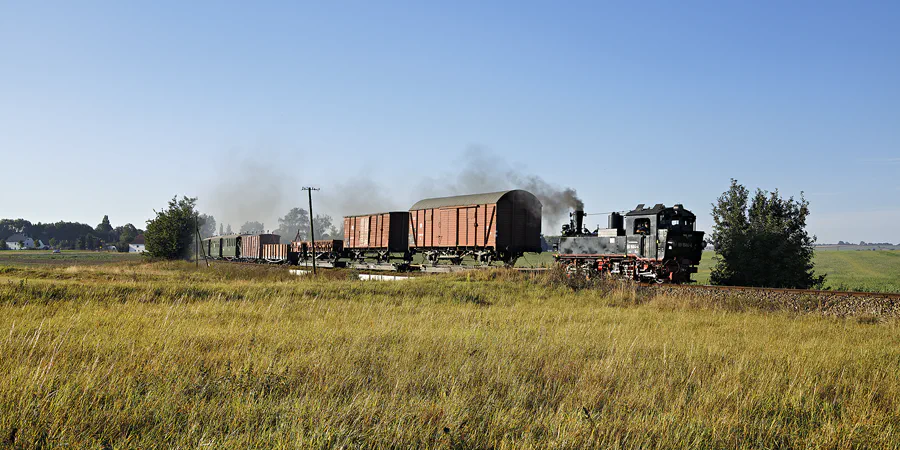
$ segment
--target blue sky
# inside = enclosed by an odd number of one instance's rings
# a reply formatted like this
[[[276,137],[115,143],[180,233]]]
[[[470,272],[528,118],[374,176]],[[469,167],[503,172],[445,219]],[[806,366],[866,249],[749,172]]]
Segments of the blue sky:
[[[35,221],[75,220],[95,224],[107,213],[114,224],[142,224],[174,194],[200,196],[200,208],[237,226],[240,220],[262,220],[269,226],[290,207],[306,204],[300,185],[319,185],[323,211],[339,216],[344,208],[404,207],[433,190],[427,186],[457,179],[473,152],[485,152],[486,160],[579,192],[589,211],[624,210],[638,203],[681,203],[701,216],[700,225],[708,229],[710,205],[734,177],[746,185],[797,195],[804,190],[812,206],[810,229],[821,241],[900,241],[900,3],[894,2],[591,2],[85,2],[8,2],[0,5],[0,151],[3,160],[1,217],[23,217]],[[268,199],[229,199],[259,192]]]

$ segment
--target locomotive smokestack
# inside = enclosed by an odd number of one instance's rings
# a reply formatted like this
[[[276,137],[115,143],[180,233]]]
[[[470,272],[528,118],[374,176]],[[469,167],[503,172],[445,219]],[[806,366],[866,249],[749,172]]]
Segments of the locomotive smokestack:
[[[581,234],[583,230],[583,220],[585,215],[584,211],[580,209],[576,209],[574,212],[575,222],[575,227],[576,233]]]

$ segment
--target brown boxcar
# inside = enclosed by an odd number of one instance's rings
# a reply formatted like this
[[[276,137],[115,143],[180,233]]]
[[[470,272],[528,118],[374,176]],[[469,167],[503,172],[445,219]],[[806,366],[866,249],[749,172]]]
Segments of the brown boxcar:
[[[263,244],[263,259],[272,262],[285,262],[290,260],[290,245],[286,244]]]
[[[280,236],[273,234],[261,234],[257,235],[248,235],[242,236],[241,245],[241,257],[245,259],[263,259],[263,245],[270,244],[276,244],[280,243]]]
[[[428,199],[419,201],[410,208],[409,229],[409,246],[413,251],[435,254],[459,255],[466,252],[477,254],[491,254],[506,260],[524,252],[541,252],[540,238],[541,228],[541,203],[532,193],[522,190],[510,190],[499,192]]]
[[[344,248],[350,250],[364,251],[368,250],[394,252],[407,252],[409,243],[408,233],[409,229],[409,211],[400,211],[344,217]]]

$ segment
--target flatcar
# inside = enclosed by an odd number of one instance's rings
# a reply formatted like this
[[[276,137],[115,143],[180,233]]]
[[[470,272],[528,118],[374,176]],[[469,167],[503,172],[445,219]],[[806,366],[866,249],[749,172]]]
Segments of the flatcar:
[[[570,223],[563,226],[555,258],[571,272],[580,272],[643,281],[679,283],[691,282],[690,275],[696,273],[704,247],[703,232],[695,230],[696,216],[679,204],[669,207],[659,203],[651,208],[646,208],[642,203],[626,214],[614,213],[609,214],[608,228],[591,231],[583,227],[584,211],[577,210],[570,214]]]
[[[297,254],[297,259],[301,261],[310,261],[314,258],[318,261],[327,261],[333,263],[345,256],[342,240],[317,240],[313,241],[299,240],[299,235],[291,244],[291,251]]]

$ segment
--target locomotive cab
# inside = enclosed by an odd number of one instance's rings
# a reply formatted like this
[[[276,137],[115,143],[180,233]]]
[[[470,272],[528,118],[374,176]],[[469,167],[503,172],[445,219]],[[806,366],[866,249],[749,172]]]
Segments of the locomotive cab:
[[[679,204],[669,208],[662,204],[657,204],[651,208],[646,208],[641,204],[625,215],[625,225],[629,236],[628,253],[639,257],[660,260],[670,260],[687,265],[698,265],[701,256],[703,232],[695,232],[696,216]]]

